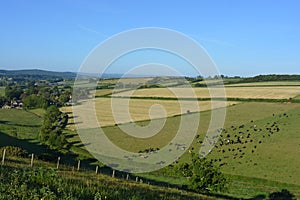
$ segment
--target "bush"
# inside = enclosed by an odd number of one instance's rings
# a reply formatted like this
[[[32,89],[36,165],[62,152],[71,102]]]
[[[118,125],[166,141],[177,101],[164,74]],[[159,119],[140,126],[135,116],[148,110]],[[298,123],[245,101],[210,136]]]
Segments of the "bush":
[[[219,168],[215,167],[212,162],[205,159],[194,158],[193,160],[192,167],[192,175],[188,181],[188,188],[196,192],[214,192],[225,191],[226,189],[227,180],[221,172]]]
[[[3,146],[5,147],[1,147],[0,150],[1,154],[4,150],[5,148],[6,150],[6,156],[24,157],[27,157],[28,156],[28,152],[25,150],[19,147],[11,146]]]

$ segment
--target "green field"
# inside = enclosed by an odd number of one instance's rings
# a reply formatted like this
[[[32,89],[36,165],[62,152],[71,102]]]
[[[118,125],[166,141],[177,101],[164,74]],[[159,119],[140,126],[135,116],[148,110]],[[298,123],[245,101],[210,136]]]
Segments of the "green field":
[[[236,144],[223,147],[225,153],[218,152],[219,148],[215,148],[206,158],[216,160],[215,165],[225,164],[220,169],[231,178],[233,182],[230,186],[229,193],[237,197],[252,197],[257,194],[275,191],[281,188],[287,188],[300,198],[300,183],[298,178],[300,173],[298,166],[300,165],[300,154],[294,153],[299,151],[300,139],[299,134],[300,130],[298,125],[300,121],[300,104],[276,103],[245,102],[237,105],[228,107],[225,124],[225,128],[230,130],[232,126],[239,127],[237,126],[245,125],[242,131],[246,132],[248,128],[252,135],[247,144],[240,145]],[[136,152],[151,147],[163,147],[172,139],[178,127],[180,116],[168,118],[164,128],[156,135],[148,139],[139,139],[131,137],[125,134],[116,126],[110,127],[106,127],[103,129],[108,137],[118,146],[127,150]],[[275,120],[280,128],[279,132],[269,137],[265,130],[263,135],[252,130],[250,130],[250,126],[256,125],[257,128],[266,128],[269,122],[269,127]],[[207,122],[210,118],[210,111],[200,112],[201,123],[198,131],[203,138],[207,128]],[[233,159],[233,152],[228,150],[229,148],[242,149],[243,157]],[[237,130],[222,134],[224,138],[228,133],[232,139],[241,130]],[[179,162],[189,162],[189,154],[185,153],[179,160]],[[192,147],[198,152],[200,145],[197,141],[204,139],[200,137],[199,140],[195,140]],[[176,183],[178,179],[169,179],[170,183]],[[138,123],[141,125],[147,125],[147,121]],[[270,186],[265,186],[266,183],[270,183]],[[251,152],[256,145],[254,153]],[[186,118],[191,116],[182,116]],[[244,145],[247,148],[243,149]]]
[[[5,87],[0,87],[0,96],[4,96],[5,94]]]
[[[24,111],[25,110],[7,109],[0,109],[0,128],[1,132],[3,132],[7,133],[12,136],[17,136],[17,138],[24,139],[33,139],[37,138],[37,134],[39,129],[39,127],[41,124],[42,118],[39,117],[32,113]],[[4,141],[0,141],[1,142],[6,142]]]
[[[51,153],[55,153],[49,150],[46,146],[40,145],[38,141],[39,130],[42,122],[42,118],[33,113],[22,110],[10,109],[8,110],[4,109],[0,109],[0,148],[6,146],[15,146],[20,147],[25,150],[29,153],[33,153],[37,155],[41,155],[41,154],[50,152]]]

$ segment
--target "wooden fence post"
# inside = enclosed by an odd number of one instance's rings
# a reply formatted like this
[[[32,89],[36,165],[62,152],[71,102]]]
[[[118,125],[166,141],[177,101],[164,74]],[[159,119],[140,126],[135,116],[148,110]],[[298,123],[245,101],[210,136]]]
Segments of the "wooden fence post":
[[[78,162],[77,171],[81,170],[80,169],[80,159]]]
[[[136,177],[136,182],[138,182],[138,177]]]
[[[129,180],[129,174],[127,174],[126,179],[127,180]]]
[[[98,166],[97,164],[95,173],[98,174]]]
[[[112,175],[113,179],[115,176],[115,170],[113,170]]]
[[[3,150],[2,164],[3,165],[4,165],[5,159],[6,149]]]
[[[60,159],[62,158],[58,157],[57,162],[57,167],[55,168],[59,169]]]
[[[30,166],[33,167],[34,155],[32,152],[31,158],[31,162]]]

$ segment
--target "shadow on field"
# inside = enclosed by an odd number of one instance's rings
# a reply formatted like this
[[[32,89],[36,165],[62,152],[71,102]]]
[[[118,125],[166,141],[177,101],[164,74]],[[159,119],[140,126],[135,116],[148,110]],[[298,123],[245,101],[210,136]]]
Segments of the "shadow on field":
[[[6,146],[12,146],[19,147],[26,151],[29,155],[33,153],[37,159],[53,163],[56,163],[58,157],[59,157],[63,160],[63,164],[74,166],[77,165],[77,156],[79,155],[70,152],[63,154],[55,150],[51,149],[47,146],[31,140],[27,139],[19,139],[8,135],[2,132],[0,132],[0,148]],[[1,151],[0,154],[2,153]],[[89,165],[84,165],[87,166]]]

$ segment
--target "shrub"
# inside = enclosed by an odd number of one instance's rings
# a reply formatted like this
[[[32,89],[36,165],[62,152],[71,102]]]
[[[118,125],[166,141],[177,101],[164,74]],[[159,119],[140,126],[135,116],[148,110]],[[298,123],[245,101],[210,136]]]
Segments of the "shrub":
[[[25,150],[19,147],[13,146],[3,146],[5,147],[1,147],[0,150],[1,154],[4,150],[5,148],[6,150],[6,156],[24,157],[27,157],[28,156],[28,152]]]

